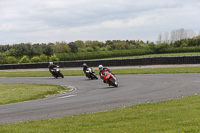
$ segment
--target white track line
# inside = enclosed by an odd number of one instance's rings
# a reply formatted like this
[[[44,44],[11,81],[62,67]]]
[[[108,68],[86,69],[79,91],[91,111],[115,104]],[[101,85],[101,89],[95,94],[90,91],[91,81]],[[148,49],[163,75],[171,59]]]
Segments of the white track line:
[[[72,97],[77,96],[75,95],[67,95],[69,96],[64,96],[56,98],[54,99],[60,99]]]

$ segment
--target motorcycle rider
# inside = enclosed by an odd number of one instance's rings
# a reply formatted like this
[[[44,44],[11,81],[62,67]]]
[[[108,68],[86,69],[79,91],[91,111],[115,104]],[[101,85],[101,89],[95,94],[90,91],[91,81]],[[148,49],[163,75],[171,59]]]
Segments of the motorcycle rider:
[[[94,72],[92,68],[88,68],[90,67],[85,63],[83,63],[83,72],[84,72],[86,76],[87,74],[90,78],[90,75],[88,75],[91,71],[93,73]]]
[[[85,63],[83,63],[83,71],[85,74],[85,76],[88,71],[87,69],[89,68],[87,64]]]
[[[51,74],[53,73],[53,69],[57,67],[58,66],[52,63],[54,62],[49,62],[49,66],[48,67]]]
[[[104,71],[102,75],[103,80],[104,78],[104,83],[108,84],[109,86],[113,86],[117,87],[118,85],[117,80],[114,76],[114,75],[106,71]]]
[[[106,83],[106,82],[103,77],[104,76],[102,76],[104,72],[108,72],[112,74],[114,76],[115,76],[114,73],[112,73],[110,69],[105,67],[102,66],[104,65],[100,65],[98,66],[99,70],[99,75],[102,80],[103,78],[103,82]]]

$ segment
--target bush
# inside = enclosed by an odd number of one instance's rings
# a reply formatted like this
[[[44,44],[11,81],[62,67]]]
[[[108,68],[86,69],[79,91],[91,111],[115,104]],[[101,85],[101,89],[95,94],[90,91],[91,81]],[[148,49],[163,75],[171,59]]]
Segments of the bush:
[[[40,62],[40,60],[39,56],[33,56],[35,57],[31,58],[31,62],[35,63],[36,62]]]
[[[16,58],[12,56],[8,56],[6,59],[6,63],[9,64],[13,64],[17,63],[17,59]]]
[[[30,63],[30,61],[28,56],[23,56],[19,62],[20,63]]]
[[[57,56],[55,54],[51,56],[49,60],[51,62],[55,61],[59,61],[59,57],[58,59]]]
[[[42,54],[41,56],[40,54],[40,61],[43,62],[48,62],[48,57],[46,55]]]

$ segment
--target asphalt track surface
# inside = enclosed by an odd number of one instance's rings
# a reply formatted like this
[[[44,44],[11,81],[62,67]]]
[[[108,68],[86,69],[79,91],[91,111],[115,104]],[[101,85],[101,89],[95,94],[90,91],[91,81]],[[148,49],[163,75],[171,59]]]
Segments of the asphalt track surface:
[[[172,99],[179,98],[200,93],[200,78],[199,80],[200,74],[137,74],[133,75],[117,75],[119,85],[117,88],[113,87],[108,87],[108,85],[103,83],[101,79],[95,80],[89,80],[83,76],[67,76],[63,79],[56,79],[52,77],[43,77],[9,78],[0,78],[0,84],[4,83],[13,84],[18,83],[33,84],[31,83],[40,84],[54,84],[66,86],[70,85],[75,87],[76,89],[68,93],[42,99],[11,104],[4,105],[0,105],[0,124],[20,122],[24,121],[33,120],[39,120],[72,115],[84,113],[90,113],[114,109],[138,104],[149,103]]]

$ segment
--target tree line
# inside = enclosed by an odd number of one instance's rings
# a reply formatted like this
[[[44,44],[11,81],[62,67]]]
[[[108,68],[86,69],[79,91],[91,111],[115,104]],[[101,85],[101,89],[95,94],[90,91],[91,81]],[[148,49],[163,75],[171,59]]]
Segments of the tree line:
[[[179,41],[179,40],[192,38],[196,36],[198,36],[196,32],[192,30],[187,30],[183,28],[179,29],[170,31],[172,32],[170,33],[166,32],[163,34],[160,33],[158,37],[157,43],[168,42],[172,42]],[[198,34],[200,35],[200,31]]]
[[[157,41],[157,43],[147,41],[147,42],[140,40],[108,40],[104,42],[94,41],[83,41],[79,40],[72,42],[66,43],[68,42],[60,42],[52,43],[44,44],[46,43],[38,44],[24,43],[8,45],[0,45],[0,64],[27,63],[55,61],[64,61],[75,60],[94,59],[112,57],[120,57],[138,55],[154,54],[161,53],[168,53],[191,52],[200,52],[200,36],[196,36],[192,37],[185,33],[185,36],[177,34],[182,32],[177,32],[180,30],[177,30],[176,33],[177,38],[173,40],[169,41]],[[175,33],[175,31],[172,32]]]

